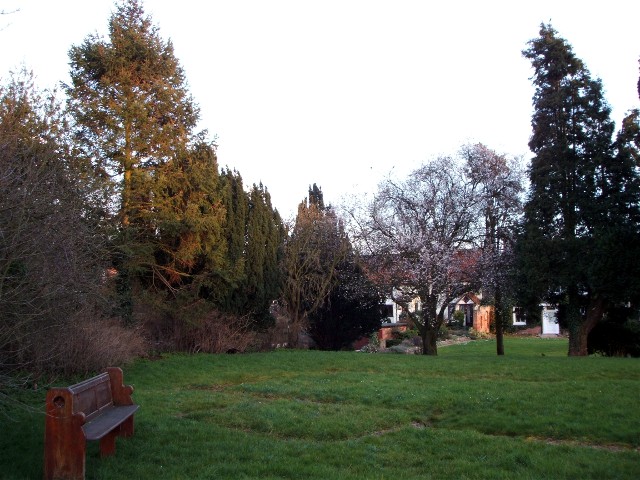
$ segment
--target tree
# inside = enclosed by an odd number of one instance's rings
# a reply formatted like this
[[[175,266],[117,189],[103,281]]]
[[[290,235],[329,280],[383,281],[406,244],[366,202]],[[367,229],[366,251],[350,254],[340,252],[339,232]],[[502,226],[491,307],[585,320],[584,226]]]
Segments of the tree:
[[[511,311],[514,304],[513,251],[517,223],[522,209],[521,195],[523,191],[522,178],[523,172],[515,158],[510,160],[481,144],[463,146],[461,154],[466,160],[466,166],[471,181],[475,183],[479,198],[479,212],[484,225],[483,233],[480,239],[481,257],[478,270],[479,280],[484,302],[494,305],[494,316],[497,350],[497,355],[504,355],[504,344],[503,337],[504,329],[511,317]]]
[[[521,296],[533,305],[543,299],[559,304],[561,314],[569,329],[569,355],[587,355],[587,334],[603,316],[611,304],[624,299],[630,292],[618,282],[606,286],[601,280],[619,278],[621,265],[617,256],[621,240],[626,246],[637,228],[635,217],[638,206],[637,172],[628,161],[618,154],[612,139],[614,126],[610,118],[610,109],[603,97],[601,81],[593,79],[581,60],[575,56],[570,45],[550,26],[542,24],[539,38],[531,40],[522,54],[532,62],[535,91],[533,99],[532,135],[529,146],[534,154],[529,172],[531,188],[525,207],[523,232],[519,239],[519,262],[526,280]]]
[[[111,329],[113,339],[108,339],[106,319],[109,307],[105,302],[105,285],[108,277],[105,233],[100,222],[100,205],[94,203],[96,189],[101,186],[86,163],[74,156],[69,142],[65,117],[53,94],[36,91],[30,74],[23,72],[0,89],[0,390],[9,373],[74,372],[95,368],[104,368],[104,358],[99,358],[100,346],[84,349],[89,335],[112,348],[122,332]],[[128,348],[125,343],[115,348],[109,361],[123,361],[117,354]],[[135,333],[127,332],[130,338],[136,337]]]
[[[351,213],[355,222],[356,244],[368,260],[370,269],[376,280],[410,316],[421,334],[424,355],[437,355],[437,335],[444,318],[444,312],[450,301],[474,287],[472,280],[478,252],[472,247],[480,234],[477,224],[479,200],[476,186],[466,173],[458,158],[439,157],[414,171],[403,181],[388,180],[380,186],[372,201],[359,213]],[[407,305],[418,296],[423,309],[412,312]]]
[[[282,274],[280,265],[285,234],[284,227],[278,212],[272,207],[269,191],[261,184],[254,185],[249,195],[249,206],[247,222],[247,240],[245,260],[246,270],[246,277],[242,287],[245,298],[244,310],[251,313],[253,317],[260,325],[265,326],[271,322],[270,309],[271,303],[280,296],[282,285]]]
[[[74,119],[74,135],[79,154],[92,162],[94,169],[111,182],[111,212],[114,216],[114,266],[118,269],[122,317],[132,319],[134,290],[138,289],[176,296],[179,290],[186,289],[196,296],[196,278],[206,270],[221,268],[226,246],[222,239],[222,225],[226,215],[220,197],[215,146],[205,139],[206,133],[193,134],[198,118],[198,110],[187,90],[184,74],[174,54],[172,43],[163,41],[151,20],[145,13],[139,0],[123,0],[109,19],[109,39],[93,35],[70,50],[71,84],[64,86],[68,97],[67,106]]]
[[[309,197],[299,204],[295,224],[291,227],[288,237],[285,241],[283,261],[284,281],[282,297],[289,317],[288,334],[288,344],[292,347],[299,345],[300,334],[308,325],[309,317],[322,306],[338,281],[338,268],[349,251],[349,243],[343,227],[331,207],[325,207],[321,189],[314,184],[309,190]]]
[[[118,208],[122,225],[126,226],[135,221],[140,212],[149,209],[147,183],[154,167],[165,164],[175,158],[188,142],[198,119],[198,110],[186,89],[184,74],[174,54],[171,42],[163,42],[150,18],[146,16],[139,0],[122,0],[109,20],[109,41],[92,34],[82,44],[70,48],[71,84],[65,86],[69,110],[75,118],[75,133],[77,145],[83,154],[94,161],[97,169],[105,175],[118,181],[117,190],[120,197]]]

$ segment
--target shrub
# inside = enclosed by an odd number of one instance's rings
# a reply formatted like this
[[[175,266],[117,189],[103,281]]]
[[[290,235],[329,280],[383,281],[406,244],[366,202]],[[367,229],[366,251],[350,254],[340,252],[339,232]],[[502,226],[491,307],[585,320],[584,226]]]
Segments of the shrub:
[[[386,341],[386,347],[389,348],[399,345],[402,343],[402,340],[395,338],[391,338]]]
[[[455,310],[453,314],[453,320],[452,325],[459,327],[464,326],[465,315],[463,311],[461,310]]]
[[[493,337],[488,333],[476,331],[473,327],[469,329],[468,334],[470,338],[475,340],[480,339],[488,339]]]
[[[447,326],[444,324],[442,324],[439,329],[438,334],[438,338],[441,339],[446,339],[450,338],[449,330]]]
[[[398,339],[402,341],[403,340],[411,340],[415,338],[415,337],[419,337],[419,332],[415,329],[409,329],[407,330],[394,332],[393,337]]]
[[[640,321],[636,321],[628,320],[623,323],[612,321],[605,321],[595,326],[590,333],[588,337],[588,350],[590,354],[598,353],[607,356],[623,356],[640,357]]]
[[[249,316],[241,316],[219,312],[208,302],[204,300],[189,302],[169,304],[149,295],[136,307],[136,316],[137,322],[143,325],[155,349],[161,351],[180,351],[194,353],[198,352],[211,353],[244,352],[258,344],[258,334],[252,328],[254,323]]]
[[[140,328],[133,329],[124,327],[118,320],[102,318],[93,311],[81,311],[46,330],[29,333],[29,343],[23,346],[18,359],[33,374],[37,377],[42,375],[59,374],[69,375],[90,373],[103,370],[106,366],[117,366],[125,364],[146,353],[147,345]]]

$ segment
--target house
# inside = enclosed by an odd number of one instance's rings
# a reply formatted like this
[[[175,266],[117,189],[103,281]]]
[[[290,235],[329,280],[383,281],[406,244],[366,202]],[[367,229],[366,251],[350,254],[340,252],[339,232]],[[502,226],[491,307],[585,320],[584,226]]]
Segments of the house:
[[[546,303],[540,305],[542,309],[542,335],[560,335],[560,330],[559,323],[557,317],[557,311],[558,313],[557,306]]]
[[[386,341],[392,338],[395,332],[403,332],[409,329],[411,325],[403,317],[403,307],[394,302],[392,298],[387,298],[382,306],[384,317],[384,319],[378,332],[378,339],[382,348],[386,347]],[[408,306],[409,311],[413,312],[421,309],[421,304],[420,299],[417,297],[412,300]]]
[[[403,321],[402,317],[403,311],[403,307],[397,304],[392,298],[388,297],[382,307],[384,315],[383,323],[389,323],[393,324],[398,323]],[[418,311],[421,310],[421,302],[418,296],[409,303],[408,308],[410,312]]]
[[[445,313],[445,319],[448,323],[452,323],[456,311],[461,311],[464,315],[462,326],[466,328],[472,328],[478,332],[483,333],[490,333],[490,326],[494,313],[494,307],[489,305],[481,305],[481,296],[471,292],[467,292],[450,303]]]
[[[558,309],[556,305],[545,303],[540,303],[541,315],[541,326],[536,327],[541,335],[560,335],[560,325],[557,317]],[[513,312],[513,326],[526,326],[527,324],[526,319],[522,312],[522,309],[518,307],[514,307]]]

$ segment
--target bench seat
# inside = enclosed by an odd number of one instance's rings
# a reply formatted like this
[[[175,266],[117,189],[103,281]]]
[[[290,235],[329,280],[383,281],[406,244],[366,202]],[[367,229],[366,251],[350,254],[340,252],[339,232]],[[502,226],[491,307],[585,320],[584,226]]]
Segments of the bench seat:
[[[116,427],[118,427],[138,410],[139,405],[128,405],[126,406],[112,406],[102,411],[100,415],[88,422],[82,427],[86,440],[93,441],[102,439]]]

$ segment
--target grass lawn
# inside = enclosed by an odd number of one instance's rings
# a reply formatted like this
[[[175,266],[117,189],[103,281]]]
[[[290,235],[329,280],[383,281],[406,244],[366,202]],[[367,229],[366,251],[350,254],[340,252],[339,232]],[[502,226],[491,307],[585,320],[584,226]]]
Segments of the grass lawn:
[[[568,358],[566,339],[506,338],[506,357],[496,357],[494,341],[480,341],[441,348],[438,357],[344,352],[290,351],[240,355],[170,355],[157,360],[141,360],[125,368],[125,382],[135,385],[134,400],[142,406],[136,417],[136,433],[131,439],[118,439],[116,456],[101,461],[95,444],[90,447],[87,460],[87,479],[437,479],[640,479],[640,360],[602,357]],[[0,479],[38,479],[42,477],[44,391],[21,393],[20,400],[37,408],[34,412],[12,407],[0,410]]]

